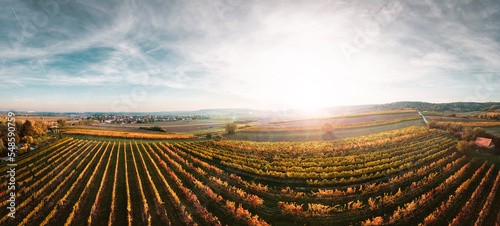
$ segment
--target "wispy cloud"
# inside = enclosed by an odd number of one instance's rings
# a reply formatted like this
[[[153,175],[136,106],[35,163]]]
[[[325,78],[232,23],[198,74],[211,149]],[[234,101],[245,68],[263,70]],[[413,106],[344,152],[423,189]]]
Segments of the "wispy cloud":
[[[299,106],[295,102],[303,102],[303,106],[380,103],[408,99],[418,99],[426,101],[460,101],[465,100],[490,101],[499,96],[500,48],[500,4],[493,0],[460,2],[448,1],[395,2],[391,1],[317,1],[313,3],[297,1],[264,1],[220,0],[203,2],[197,1],[82,1],[70,0],[65,5],[52,0],[53,5],[10,0],[0,10],[0,24],[2,31],[0,38],[0,75],[4,95],[17,88],[46,87],[46,92],[58,92],[62,95],[77,95],[59,88],[68,87],[87,91],[85,96],[97,98],[98,90],[108,89],[106,101],[125,95],[133,96],[133,90],[145,90],[147,97],[136,103],[144,110],[166,110],[170,108],[154,104],[151,100],[182,104],[180,95],[189,96],[191,104],[185,108],[195,108],[211,100],[213,105],[232,107],[283,108]],[[1,106],[19,106],[23,103],[1,100]],[[348,57],[341,47],[346,44],[355,49]],[[477,87],[483,87],[490,95],[477,95]],[[109,110],[110,103],[101,103],[102,110]],[[21,101],[31,98],[26,94],[19,94]],[[313,96],[323,103],[310,103]],[[489,86],[483,85],[486,78]]]

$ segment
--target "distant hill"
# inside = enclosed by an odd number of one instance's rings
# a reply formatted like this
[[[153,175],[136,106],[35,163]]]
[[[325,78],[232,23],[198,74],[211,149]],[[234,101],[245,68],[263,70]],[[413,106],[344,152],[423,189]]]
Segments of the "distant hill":
[[[373,110],[399,110],[408,109],[426,111],[456,111],[460,112],[477,111],[484,111],[485,109],[489,109],[496,105],[500,105],[500,102],[488,102],[484,103],[478,102],[462,102],[440,103],[416,102],[396,102],[392,103],[377,105],[373,106]]]
[[[498,111],[500,111],[500,105],[493,105],[489,107],[483,109],[483,111],[493,112]]]

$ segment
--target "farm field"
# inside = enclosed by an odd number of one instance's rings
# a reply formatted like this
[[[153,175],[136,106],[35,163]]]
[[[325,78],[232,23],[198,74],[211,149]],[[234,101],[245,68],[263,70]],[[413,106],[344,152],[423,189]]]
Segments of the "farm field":
[[[409,111],[394,111],[392,112],[374,113],[355,115],[340,116],[336,117],[326,118],[311,119],[297,120],[292,120],[288,121],[263,123],[256,127],[291,127],[308,126],[321,125],[326,122],[328,122],[334,125],[343,124],[365,123],[386,120],[390,120],[406,118],[412,117],[419,116],[416,111],[407,112]]]
[[[485,127],[486,132],[490,133],[496,136],[500,136],[500,126],[495,126],[493,127]]]
[[[61,129],[64,133],[70,135],[74,134],[79,135],[95,136],[112,137],[120,138],[143,139],[190,139],[195,138],[193,135],[187,134],[163,133],[157,132],[150,133],[136,132],[124,132],[112,130],[100,130],[80,128],[65,128]]]
[[[425,117],[429,120],[432,120],[438,122],[499,122],[496,120],[490,120],[474,118],[462,118],[456,117],[438,116],[427,116]]]
[[[464,127],[486,127],[484,128],[491,127],[496,127],[500,126],[500,121],[467,121],[463,122],[458,121],[454,121],[453,123],[458,124]],[[439,125],[450,123],[451,122],[437,122],[438,126]]]
[[[140,129],[139,127],[152,127],[157,126],[161,127],[165,129],[169,132],[191,132],[201,130],[209,129],[223,126],[230,121],[224,121],[216,120],[212,121],[206,120],[195,120],[191,121],[165,122],[148,123],[132,124],[126,124],[122,125],[116,124],[101,124],[81,126],[82,128],[95,129],[115,130],[119,131],[130,132],[147,132],[147,130]]]
[[[30,116],[19,116],[18,115],[17,120],[22,121],[28,120],[35,121],[43,121],[41,120],[48,121],[56,121],[59,119],[71,120],[71,118],[66,116],[46,116],[36,115],[32,115]],[[0,114],[0,117],[8,117],[7,114]]]
[[[393,123],[369,125],[362,127],[355,127],[335,129],[329,134],[325,134],[322,130],[317,128],[306,130],[295,129],[280,131],[258,131],[264,128],[260,128],[256,131],[249,131],[243,130],[231,135],[225,135],[226,138],[233,140],[265,141],[271,141],[275,142],[282,141],[293,141],[297,142],[308,141],[331,140],[349,138],[349,137],[364,136],[377,133],[414,126],[426,126],[422,118],[417,118]],[[350,124],[341,124],[339,125],[348,127]],[[251,127],[247,129],[252,129],[257,127]]]
[[[482,112],[480,111],[468,111],[464,112],[454,111],[443,111],[442,113],[443,115],[447,115],[454,114],[459,117],[470,116],[474,115],[475,114]]]
[[[418,120],[422,119],[421,116],[412,116],[414,117],[409,117],[393,119],[364,122],[358,123],[344,123],[332,124],[326,121],[325,124],[330,124],[332,129],[339,129],[358,128],[376,126],[408,121],[414,120]],[[242,128],[241,131],[264,132],[289,131],[312,130],[322,130],[323,124],[317,125],[311,125],[289,126],[282,126],[262,127],[258,127],[258,126]]]
[[[114,130],[118,131],[127,132],[152,132],[150,131],[139,128],[141,127],[154,127],[156,126],[164,128],[167,132],[187,134],[188,133],[192,134],[206,131],[222,129],[224,125],[233,121],[226,119],[210,119],[206,120],[200,120],[178,121],[159,122],[151,123],[127,124],[97,124],[91,125],[79,126],[79,128],[92,129]]]
[[[472,116],[478,113],[481,113],[481,111],[442,111],[438,112],[432,111],[422,111],[422,114],[423,112],[425,116],[435,116],[446,117],[450,117],[449,115],[455,114],[457,118],[460,117],[465,117]]]
[[[441,116],[427,116],[425,117],[429,120],[440,121],[480,121],[482,120],[473,119],[461,118],[457,117]]]
[[[203,225],[372,225],[376,224],[443,225],[449,224],[472,225],[477,222],[481,225],[493,225],[499,214],[500,190],[500,178],[498,165],[472,158],[456,151],[456,141],[442,131],[416,126],[381,133],[332,141],[290,142],[213,141],[171,142],[146,140],[82,139],[66,137],[16,159],[18,191],[16,219],[7,217],[7,192],[0,193],[3,200],[0,211],[4,216],[0,221],[2,225]],[[6,186],[6,176],[2,176],[0,187]],[[1,170],[7,170],[7,165],[1,164]]]
[[[241,119],[255,121],[251,123],[236,123],[239,125],[251,125],[251,128],[272,127],[308,127],[320,126],[327,121],[334,125],[355,124],[367,123],[388,120],[395,120],[419,116],[416,111],[387,111],[385,112],[377,112],[352,115],[338,116],[326,118],[303,119],[297,120],[289,120],[281,121],[277,119],[272,119],[267,116],[246,116]],[[92,129],[112,130],[124,132],[151,132],[151,131],[140,129],[140,127],[152,127],[156,126],[161,127],[171,133],[190,134],[194,134],[220,130],[224,128],[225,124],[235,121],[228,117],[223,117],[219,116],[212,119],[181,121],[158,122],[152,123],[126,124],[99,124],[79,126],[79,128]]]

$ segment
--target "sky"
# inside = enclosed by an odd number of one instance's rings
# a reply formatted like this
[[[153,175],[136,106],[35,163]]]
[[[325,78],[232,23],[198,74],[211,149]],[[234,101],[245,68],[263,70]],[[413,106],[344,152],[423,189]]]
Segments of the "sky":
[[[344,105],[377,104],[399,101],[423,101],[436,103],[462,101],[500,101],[500,1],[492,0],[394,1],[328,0],[210,0],[136,0],[105,1],[79,0],[5,0],[0,10],[0,110],[67,111],[127,111],[134,112],[188,110],[215,108],[249,108],[265,110],[277,110],[298,108],[311,109],[322,107]]]

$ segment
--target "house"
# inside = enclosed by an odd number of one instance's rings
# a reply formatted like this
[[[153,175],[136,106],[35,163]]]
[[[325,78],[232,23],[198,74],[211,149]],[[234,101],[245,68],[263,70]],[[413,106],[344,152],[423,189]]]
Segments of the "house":
[[[58,127],[59,126],[51,126],[49,130],[50,131],[55,132],[53,133],[58,133],[59,132]]]
[[[474,143],[476,145],[480,147],[488,148],[492,148],[494,147],[494,143],[493,143],[492,139],[480,137],[477,137],[477,138]]]

